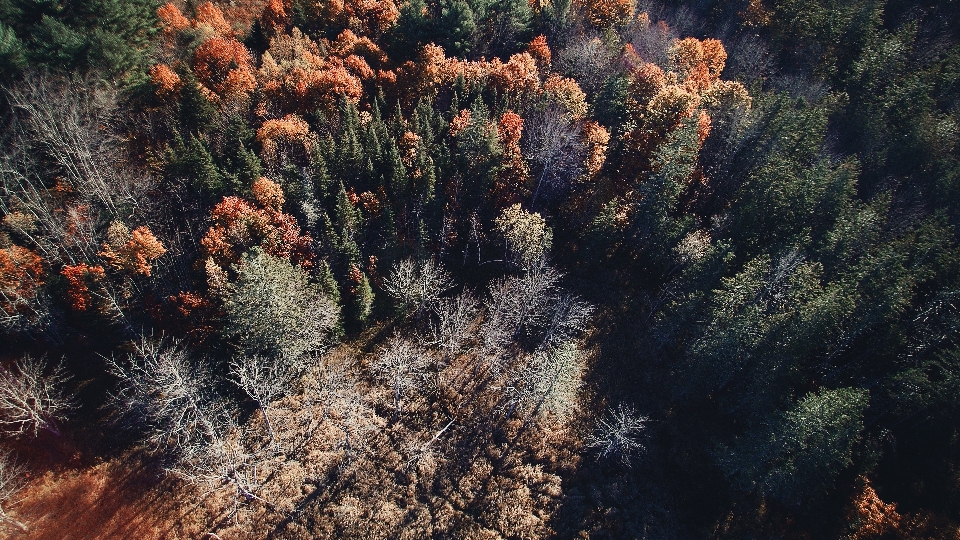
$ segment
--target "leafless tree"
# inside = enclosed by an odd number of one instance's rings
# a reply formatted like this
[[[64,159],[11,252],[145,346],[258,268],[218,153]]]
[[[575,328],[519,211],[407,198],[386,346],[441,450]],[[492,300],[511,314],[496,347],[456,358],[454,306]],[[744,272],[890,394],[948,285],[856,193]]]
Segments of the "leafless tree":
[[[560,293],[556,297],[551,309],[552,313],[550,322],[543,334],[541,348],[560,345],[574,338],[587,331],[592,314],[594,310],[593,306],[574,295],[567,293]]]
[[[64,419],[66,412],[73,407],[73,398],[64,388],[67,378],[63,366],[59,364],[45,375],[46,367],[44,360],[26,356],[9,368],[0,367],[0,430],[7,435],[18,436],[30,435],[37,436],[40,430],[47,430],[57,434],[56,422]]]
[[[446,359],[460,352],[465,344],[471,337],[471,328],[478,313],[478,302],[469,291],[465,291],[455,297],[440,299],[438,310],[438,321],[434,328],[434,342],[445,354]]]
[[[330,421],[344,434],[341,446],[348,457],[363,443],[364,437],[372,428],[374,414],[363,398],[359,390],[359,380],[341,363],[324,362],[314,377],[312,387],[308,392],[310,401],[320,409],[319,423]]]
[[[254,400],[262,414],[270,440],[274,441],[274,432],[270,417],[272,413],[271,404],[291,392],[297,379],[304,371],[302,357],[293,360],[275,359],[258,356],[248,356],[244,355],[234,359],[230,367],[230,380]]]
[[[48,74],[32,74],[7,93],[9,102],[16,118],[15,127],[28,145],[43,154],[47,163],[51,163],[56,169],[56,174],[67,181],[83,203],[97,205],[116,217],[121,204],[136,204],[141,198],[136,196],[150,187],[143,179],[134,177],[117,164],[124,161],[116,138],[112,129],[117,108],[117,97],[114,89],[91,78],[83,80],[72,80]]]
[[[504,389],[508,406],[507,417],[517,411],[523,411],[529,419],[541,412],[550,411],[559,418],[566,418],[576,406],[584,368],[582,351],[571,342],[567,342],[558,347],[538,351],[529,357],[527,361],[520,364]]]
[[[519,276],[511,276],[494,281],[490,284],[488,297],[485,303],[486,312],[483,324],[480,329],[480,338],[484,349],[488,352],[497,353],[507,348],[511,342],[531,333],[534,329],[546,327],[552,318],[551,307],[555,300],[558,291],[557,284],[561,275],[549,266],[542,265],[533,268]]]
[[[258,501],[272,507],[272,503],[262,498],[258,493],[266,476],[266,465],[273,453],[267,446],[257,444],[258,437],[245,426],[238,425],[227,409],[219,404],[210,404],[205,411],[211,428],[203,444],[192,445],[167,469],[172,473],[195,485],[214,491],[227,487],[234,490],[234,503]]]
[[[411,342],[395,336],[371,364],[372,371],[377,379],[389,385],[393,393],[394,409],[394,421],[398,420],[401,413],[402,398],[410,391],[421,387],[424,382],[424,371],[427,364],[424,352]]]
[[[143,439],[154,451],[165,452],[178,456],[205,445],[215,437],[215,426],[208,410],[211,399],[208,390],[211,380],[206,371],[192,361],[183,343],[175,339],[152,339],[145,336],[134,344],[134,350],[123,363],[110,358],[108,362],[110,370],[119,380],[119,389],[112,397],[118,411],[129,427],[143,433]]]
[[[593,433],[587,437],[587,446],[596,450],[598,459],[616,459],[626,466],[630,466],[630,462],[633,455],[646,449],[640,439],[644,432],[649,418],[640,415],[629,405],[620,404],[617,408],[610,408],[598,421]]]
[[[153,451],[163,453],[168,458],[166,468],[168,472],[199,486],[214,490],[231,486],[236,492],[236,500],[268,502],[256,494],[263,477],[261,469],[272,453],[251,431],[237,424],[227,405],[207,391],[213,381],[206,372],[194,364],[182,343],[176,340],[153,340],[145,337],[134,345],[135,350],[124,363],[109,361],[111,372],[120,379],[120,390],[114,395],[114,400],[123,417],[134,427],[143,432],[143,439]]]
[[[590,94],[594,94],[600,90],[615,68],[614,63],[618,53],[595,35],[582,35],[576,37],[568,42],[567,46],[558,52],[555,62],[560,71],[573,78]]]
[[[28,528],[25,524],[15,519],[7,513],[6,507],[23,487],[23,481],[24,467],[14,459],[10,453],[6,451],[0,451],[0,524],[12,526],[22,532],[27,532]]]
[[[423,315],[433,310],[437,307],[441,295],[452,287],[453,283],[448,273],[439,265],[430,260],[419,262],[409,258],[394,264],[389,276],[384,280],[383,288],[388,294],[399,302],[405,311],[418,315]]]
[[[537,200],[546,190],[563,191],[569,188],[577,177],[583,173],[586,154],[586,146],[583,141],[581,125],[558,106],[550,105],[544,109],[530,113],[526,123],[527,127],[524,131],[525,154],[531,162],[531,169],[537,177],[537,186],[530,205],[535,204]]]

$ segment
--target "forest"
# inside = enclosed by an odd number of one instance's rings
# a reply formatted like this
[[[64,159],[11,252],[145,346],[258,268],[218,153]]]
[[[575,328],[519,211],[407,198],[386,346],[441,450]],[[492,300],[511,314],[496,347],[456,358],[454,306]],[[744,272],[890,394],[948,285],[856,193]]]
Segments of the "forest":
[[[0,538],[22,539],[540,539],[767,539],[922,540],[960,539],[960,175],[960,1],[949,0],[170,0],[0,0]]]

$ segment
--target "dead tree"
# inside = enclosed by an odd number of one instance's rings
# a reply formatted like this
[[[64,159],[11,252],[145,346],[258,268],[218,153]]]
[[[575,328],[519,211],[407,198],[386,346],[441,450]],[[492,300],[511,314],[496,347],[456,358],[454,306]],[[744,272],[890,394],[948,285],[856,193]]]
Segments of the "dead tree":
[[[27,355],[8,369],[0,367],[0,432],[17,437],[27,435],[37,436],[42,429],[59,435],[55,422],[64,420],[66,414],[73,406],[73,397],[65,391],[64,386],[67,380],[63,365],[58,365],[45,375],[45,362],[41,359],[34,359]]]
[[[282,359],[272,359],[255,355],[251,356],[244,355],[234,359],[230,367],[230,380],[250,397],[254,401],[261,412],[270,440],[274,442],[274,432],[270,419],[272,403],[290,393],[296,380],[303,371],[303,364],[300,359],[289,361]]]
[[[517,411],[523,412],[529,420],[542,412],[550,412],[562,419],[568,417],[577,405],[584,367],[582,351],[572,343],[568,342],[558,347],[538,351],[519,364],[505,389],[508,405],[507,418]]]
[[[7,513],[7,505],[12,502],[14,498],[23,486],[23,481],[24,467],[13,458],[9,452],[0,452],[0,524],[8,525],[17,529],[22,532],[27,532],[28,528],[25,524],[15,519]]]
[[[197,446],[203,446],[215,436],[215,430],[208,409],[211,398],[208,394],[211,380],[206,371],[192,361],[183,343],[175,339],[154,340],[145,336],[134,344],[134,350],[124,362],[108,359],[109,370],[119,379],[119,388],[112,396],[114,404],[125,424],[133,430],[141,432],[144,441],[153,451],[167,453],[175,457],[182,455]]]
[[[633,455],[646,449],[640,439],[645,431],[648,418],[640,415],[629,405],[620,404],[617,408],[609,408],[604,416],[599,419],[593,432],[587,439],[587,446],[597,452],[597,459],[614,459],[629,467]]]
[[[441,299],[437,308],[438,320],[433,329],[433,343],[444,352],[444,361],[447,362],[451,356],[455,355],[462,351],[465,344],[472,337],[471,330],[479,310],[477,301],[469,291],[465,291],[455,297]]]
[[[228,406],[206,390],[212,385],[211,377],[202,369],[194,364],[182,343],[176,340],[152,340],[145,337],[134,345],[135,350],[124,363],[109,361],[111,372],[120,379],[120,389],[114,396],[115,405],[131,427],[142,432],[143,441],[155,452],[164,454],[166,458],[166,471],[197,485],[213,491],[229,486],[236,490],[236,500],[269,502],[255,494],[262,478],[261,467],[273,453],[258,443],[257,438],[236,423]]]
[[[397,301],[405,312],[418,316],[423,316],[436,309],[439,303],[441,295],[452,287],[453,283],[449,275],[441,265],[435,263],[431,260],[419,262],[409,258],[395,264],[388,277],[384,280],[383,287],[386,292]]]
[[[344,365],[325,362],[320,367],[319,371],[312,378],[312,386],[308,392],[309,403],[314,407],[307,407],[312,410],[319,408],[320,412],[318,425],[329,421],[343,433],[343,441],[339,444],[348,460],[356,448],[362,445],[365,435],[373,426],[374,414],[359,391],[359,381]],[[310,432],[311,437],[315,427],[311,427]],[[313,419],[317,420],[316,414]]]
[[[481,343],[487,354],[500,354],[513,342],[530,334],[535,328],[547,326],[552,317],[551,307],[557,295],[560,274],[548,266],[541,265],[532,268],[521,276],[510,276],[490,283],[488,297],[485,303],[486,313],[480,332]]]
[[[422,350],[412,343],[396,336],[381,352],[371,364],[371,368],[376,378],[390,387],[393,393],[394,411],[393,422],[397,421],[401,413],[402,399],[410,391],[420,388],[424,382],[424,373],[427,363]]]

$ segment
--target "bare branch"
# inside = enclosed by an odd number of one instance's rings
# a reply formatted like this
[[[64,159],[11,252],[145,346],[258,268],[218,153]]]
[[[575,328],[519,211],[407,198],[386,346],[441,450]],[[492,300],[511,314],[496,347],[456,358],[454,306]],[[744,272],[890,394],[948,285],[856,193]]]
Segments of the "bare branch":
[[[440,295],[452,287],[453,283],[448,273],[439,265],[430,260],[419,262],[409,258],[395,264],[390,274],[384,281],[383,287],[388,294],[399,302],[404,311],[417,315],[422,315],[434,310],[438,306]]]
[[[424,381],[424,371],[426,364],[423,351],[409,341],[395,337],[372,363],[371,368],[376,378],[390,386],[394,396],[394,421],[400,418],[402,397],[408,392],[421,387]]]
[[[24,467],[13,458],[9,452],[3,451],[0,454],[0,524],[4,524],[12,526],[23,532],[27,532],[29,527],[7,514],[6,507],[23,487]]]
[[[26,355],[10,369],[0,368],[0,432],[8,435],[19,436],[30,434],[37,436],[40,430],[48,430],[59,435],[55,423],[65,418],[65,413],[73,407],[72,396],[68,395],[63,388],[67,378],[63,366],[58,364],[49,374],[44,375],[45,363],[42,359],[34,359]]]
[[[646,428],[646,424],[649,419],[636,413],[634,409],[628,405],[620,404],[616,409],[610,408],[604,416],[598,420],[595,430],[587,439],[587,446],[597,451],[597,459],[617,459],[624,465],[629,467],[633,455],[644,450],[644,446],[639,440]]]

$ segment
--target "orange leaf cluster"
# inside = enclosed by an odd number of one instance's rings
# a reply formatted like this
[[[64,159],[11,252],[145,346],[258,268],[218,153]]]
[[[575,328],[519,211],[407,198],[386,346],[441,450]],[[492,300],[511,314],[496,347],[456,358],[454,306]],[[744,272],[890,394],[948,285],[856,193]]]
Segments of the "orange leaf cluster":
[[[471,113],[469,109],[463,109],[450,121],[449,132],[451,137],[456,137],[470,125],[471,121]]]
[[[529,178],[529,169],[523,157],[519,144],[522,134],[524,121],[519,115],[511,111],[507,111],[501,117],[497,126],[497,133],[503,149],[504,159],[504,164],[497,174],[493,189],[493,197],[497,208],[505,208],[519,202],[525,196],[526,184]]]
[[[587,145],[588,149],[586,160],[586,169],[591,177],[599,173],[605,161],[606,154],[611,136],[608,130],[595,121],[590,120],[584,123],[583,129],[584,139]]]
[[[282,208],[285,201],[285,197],[281,186],[265,177],[261,177],[252,185],[251,192],[255,201],[263,208],[279,212]]]
[[[43,283],[43,261],[41,257],[29,249],[13,245],[7,248],[0,249],[0,311],[10,314],[18,312],[22,303],[27,302],[35,298],[39,288]]]
[[[679,75],[683,80],[700,70],[706,70],[705,75],[709,83],[715,82],[719,77],[725,65],[727,54],[721,42],[716,39],[709,39],[699,40],[693,37],[689,37],[678,41],[670,50],[671,59]]]
[[[406,168],[411,169],[415,167],[415,161],[420,148],[421,138],[413,132],[407,131],[401,136],[398,144],[401,154],[401,160]]]
[[[132,232],[128,232],[121,224],[122,230],[118,238],[111,238],[102,246],[102,250],[99,254],[115,269],[124,271],[129,273],[150,276],[153,262],[167,251],[163,245],[146,226],[137,227]],[[118,227],[110,227],[114,230]]]
[[[90,291],[90,287],[105,277],[105,272],[103,267],[98,265],[91,266],[84,263],[66,266],[60,271],[68,283],[67,296],[73,309],[77,311],[85,311],[92,305],[92,294]]]
[[[617,24],[621,24],[632,18],[636,8],[636,0],[578,0],[575,4],[579,11],[584,14],[591,24],[598,28],[607,28]]]
[[[552,53],[543,34],[532,40],[528,47],[528,52],[536,61],[541,70],[547,70],[551,64],[552,58]]]
[[[224,36],[232,35],[234,32],[230,25],[226,20],[222,11],[215,5],[211,1],[206,1],[195,8],[194,27],[206,26],[210,28],[217,34]]]
[[[351,52],[347,56],[348,60],[335,55],[326,55],[326,47],[322,47],[294,27],[291,34],[279,34],[272,39],[268,51],[264,54],[262,64],[259,72],[263,90],[267,97],[282,110],[293,111],[321,108],[333,112],[341,95],[356,104],[363,95],[362,78],[374,78],[375,73],[364,58],[353,53],[358,51],[380,59],[383,51],[369,46],[361,39],[351,40],[348,36],[340,35],[343,39],[335,42],[338,50]]]
[[[186,18],[178,7],[170,1],[159,8],[157,12],[158,18],[163,22],[165,32],[176,32],[184,29],[190,27],[190,21]]]
[[[540,87],[539,71],[535,59],[527,52],[511,55],[507,63],[502,63],[498,58],[494,58],[489,64],[490,79],[489,84],[504,94],[518,97],[526,92],[536,92]]]
[[[283,200],[281,187],[264,177],[255,182],[254,194],[258,200],[256,205],[238,197],[226,197],[215,206],[211,214],[212,225],[201,242],[205,254],[219,269],[226,269],[238,263],[243,253],[255,246],[260,246],[269,254],[306,267],[311,265],[312,254],[311,250],[312,238],[302,233],[294,217],[279,210],[278,202]]]
[[[545,82],[543,87],[544,91],[572,117],[577,120],[584,118],[587,114],[588,110],[588,106],[586,96],[578,84],[574,79],[562,77],[556,74],[551,74]]]
[[[862,486],[852,502],[851,508],[848,512],[848,519],[854,528],[854,534],[850,537],[854,540],[866,540],[879,537],[891,531],[900,528],[901,516],[897,513],[895,504],[884,503],[879,497],[866,478],[860,477]]]
[[[291,151],[295,154],[307,155],[310,151],[313,139],[308,123],[298,116],[293,114],[289,114],[281,119],[266,120],[258,130],[256,137],[263,147],[262,155],[263,159],[271,163],[278,163],[280,158],[279,153],[283,151]]]
[[[182,82],[179,76],[167,65],[161,63],[152,67],[150,71],[151,81],[155,87],[157,96],[162,99],[175,98],[179,93],[182,86]]]
[[[247,49],[237,39],[226,37],[212,37],[201,44],[194,53],[193,68],[198,80],[206,87],[222,97],[232,96],[252,92],[256,87],[256,82],[251,55]]]

